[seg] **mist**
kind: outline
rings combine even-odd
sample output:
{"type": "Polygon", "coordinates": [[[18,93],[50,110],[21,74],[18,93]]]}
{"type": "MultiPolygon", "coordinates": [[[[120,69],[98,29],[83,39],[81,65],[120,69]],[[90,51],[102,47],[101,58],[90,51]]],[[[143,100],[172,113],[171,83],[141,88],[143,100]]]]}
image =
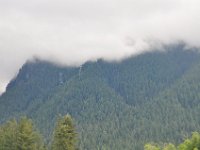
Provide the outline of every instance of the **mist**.
{"type": "Polygon", "coordinates": [[[170,44],[179,41],[183,41],[189,46],[200,47],[200,0],[83,0],[36,0],[32,1],[22,0],[0,0],[0,87],[0,92],[4,91],[6,86],[11,79],[15,76],[19,69],[26,61],[36,57],[62,65],[79,65],[89,60],[94,60],[101,58],[109,61],[122,59],[131,55],[136,55],[150,50],[155,47],[161,44],[170,44]]]}

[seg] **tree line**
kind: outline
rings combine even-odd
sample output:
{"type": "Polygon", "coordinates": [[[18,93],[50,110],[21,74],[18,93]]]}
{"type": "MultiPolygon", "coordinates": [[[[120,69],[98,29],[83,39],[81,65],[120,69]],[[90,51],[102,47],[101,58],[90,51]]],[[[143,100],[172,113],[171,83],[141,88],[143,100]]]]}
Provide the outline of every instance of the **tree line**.
{"type": "MultiPolygon", "coordinates": [[[[66,115],[64,116],[59,116],[52,136],[52,140],[49,145],[46,145],[41,135],[35,127],[31,119],[29,119],[26,117],[21,117],[18,121],[14,119],[8,121],[4,124],[0,126],[0,150],[78,150],[77,140],[78,135],[75,128],[75,125],[71,116],[70,115],[66,115]]],[[[144,146],[144,150],[200,150],[200,134],[197,132],[193,132],[191,138],[185,139],[185,141],[177,146],[171,143],[167,144],[164,144],[148,143],[144,146]]],[[[101,150],[110,150],[105,148],[101,150]]],[[[97,149],[99,149],[98,146],[97,149]]]]}
{"type": "Polygon", "coordinates": [[[29,119],[26,117],[21,117],[18,121],[15,119],[13,119],[0,126],[0,150],[76,150],[77,148],[77,135],[73,121],[73,120],[70,115],[66,115],[64,116],[60,116],[57,121],[52,137],[52,140],[49,145],[45,144],[44,140],[39,132],[35,127],[31,119],[29,119]]]}

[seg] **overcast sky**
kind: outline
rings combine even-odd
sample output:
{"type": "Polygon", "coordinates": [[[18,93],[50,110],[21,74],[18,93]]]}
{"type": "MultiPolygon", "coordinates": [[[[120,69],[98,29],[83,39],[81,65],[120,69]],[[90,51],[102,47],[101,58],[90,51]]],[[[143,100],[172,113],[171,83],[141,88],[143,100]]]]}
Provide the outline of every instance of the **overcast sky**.
{"type": "Polygon", "coordinates": [[[200,0],[0,0],[0,87],[0,91],[3,91],[8,82],[14,77],[19,69],[27,59],[30,59],[34,56],[47,60],[67,65],[78,65],[88,60],[94,60],[98,58],[103,58],[109,60],[121,59],[132,54],[137,54],[149,50],[149,47],[155,46],[158,43],[173,43],[180,40],[184,41],[191,46],[200,46],[200,0]]]}

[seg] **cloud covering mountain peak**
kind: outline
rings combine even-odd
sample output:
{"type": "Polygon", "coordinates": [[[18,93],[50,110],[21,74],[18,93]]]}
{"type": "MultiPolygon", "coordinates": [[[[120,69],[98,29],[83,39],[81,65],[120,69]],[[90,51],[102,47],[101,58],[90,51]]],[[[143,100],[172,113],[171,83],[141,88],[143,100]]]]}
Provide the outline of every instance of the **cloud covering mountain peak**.
{"type": "Polygon", "coordinates": [[[58,0],[36,0],[32,1],[20,0],[0,0],[0,61],[1,65],[0,72],[0,90],[3,91],[6,85],[26,60],[36,56],[42,59],[51,61],[67,65],[78,65],[83,63],[88,60],[94,60],[99,58],[103,58],[107,60],[117,60],[130,55],[134,55],[146,51],[160,43],[170,44],[179,41],[183,41],[190,46],[200,47],[200,1],[198,0],[135,0],[58,0]]]}

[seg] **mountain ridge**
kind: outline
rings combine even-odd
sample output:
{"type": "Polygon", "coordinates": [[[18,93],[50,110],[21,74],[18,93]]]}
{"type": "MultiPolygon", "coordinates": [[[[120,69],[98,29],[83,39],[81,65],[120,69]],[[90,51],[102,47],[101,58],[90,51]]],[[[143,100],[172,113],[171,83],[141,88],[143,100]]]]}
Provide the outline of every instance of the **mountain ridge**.
{"type": "Polygon", "coordinates": [[[142,149],[144,143],[152,141],[157,142],[180,142],[183,136],[195,130],[200,130],[199,109],[200,96],[198,93],[200,85],[200,78],[198,75],[200,72],[200,55],[196,50],[192,51],[186,50],[182,46],[177,46],[167,47],[165,52],[149,52],[135,57],[131,57],[117,63],[100,60],[96,62],[88,62],[82,65],[81,70],[80,67],[60,67],[44,61],[30,62],[24,65],[15,79],[8,85],[7,90],[0,98],[0,122],[4,122],[10,118],[26,115],[33,119],[45,137],[49,142],[57,115],[69,113],[75,118],[80,136],[80,141],[79,145],[80,149],[101,149],[105,148],[118,150],[123,149],[142,149]]]}

